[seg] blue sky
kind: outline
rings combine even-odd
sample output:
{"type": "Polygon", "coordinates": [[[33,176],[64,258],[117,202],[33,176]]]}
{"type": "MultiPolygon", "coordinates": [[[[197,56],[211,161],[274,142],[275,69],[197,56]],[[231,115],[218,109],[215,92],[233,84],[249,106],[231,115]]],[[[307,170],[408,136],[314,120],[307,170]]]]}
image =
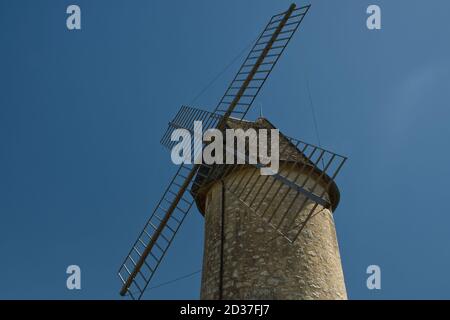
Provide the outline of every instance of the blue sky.
{"type": "MultiPolygon", "coordinates": [[[[167,123],[183,103],[212,110],[241,62],[234,63],[196,102],[193,98],[258,35],[270,16],[288,8],[290,1],[233,0],[229,1],[117,1],[0,0],[0,258],[0,298],[47,299],[117,299],[120,286],[116,271],[176,168],[170,161],[170,154],[158,143],[167,123]],[[65,23],[68,4],[79,4],[82,12],[82,31],[68,31],[65,23]],[[78,264],[82,271],[82,290],[66,290],[66,266],[78,264]]],[[[335,214],[338,236],[349,297],[353,299],[432,298],[450,298],[449,208],[446,204],[450,156],[449,146],[450,50],[448,16],[450,3],[444,0],[414,1],[315,0],[309,13],[254,105],[263,107],[264,115],[288,135],[313,143],[317,143],[306,87],[308,81],[316,112],[322,146],[350,157],[337,181],[341,191],[341,202],[335,214]],[[366,7],[377,3],[382,9],[382,31],[369,31],[366,27],[366,7]],[[366,267],[372,264],[380,265],[382,272],[382,290],[373,292],[366,288],[366,267]]],[[[200,269],[202,261],[203,217],[193,209],[154,279],[154,285],[200,269]]],[[[196,276],[149,291],[145,299],[198,299],[200,276],[196,276]]]]}

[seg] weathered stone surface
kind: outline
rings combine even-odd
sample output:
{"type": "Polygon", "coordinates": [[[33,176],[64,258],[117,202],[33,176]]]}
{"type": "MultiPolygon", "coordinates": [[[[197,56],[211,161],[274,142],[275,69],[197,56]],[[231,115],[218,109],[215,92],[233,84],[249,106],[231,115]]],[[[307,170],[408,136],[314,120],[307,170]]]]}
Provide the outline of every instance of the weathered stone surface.
{"type": "MultiPolygon", "coordinates": [[[[222,295],[223,299],[346,299],[347,297],[333,217],[331,211],[320,206],[316,207],[314,214],[295,242],[291,243],[271,226],[260,215],[267,210],[271,215],[271,223],[276,225],[280,223],[280,230],[287,232],[296,232],[298,228],[291,229],[292,225],[296,225],[303,221],[315,205],[310,200],[300,212],[305,197],[290,191],[284,198],[275,196],[286,192],[287,188],[278,181],[259,179],[259,174],[254,174],[256,169],[250,166],[226,174],[225,167],[218,166],[216,170],[219,174],[211,176],[196,193],[195,200],[200,211],[205,217],[205,240],[201,295],[201,299],[218,299],[221,276],[223,280],[222,295]],[[236,197],[236,193],[243,194],[249,199],[254,199],[249,209],[236,197]],[[231,188],[235,181],[241,181],[238,190],[231,188]],[[222,239],[222,206],[224,210],[223,237],[222,239]],[[223,256],[221,260],[221,241],[223,241],[223,256]],[[220,274],[222,260],[223,275],[220,274]]],[[[297,182],[304,182],[307,172],[315,171],[304,187],[311,191],[317,185],[316,192],[320,193],[329,182],[329,178],[314,167],[287,139],[282,137],[280,141],[280,169],[284,176],[297,177],[297,182]],[[306,166],[291,165],[296,162],[306,166]]],[[[254,122],[238,122],[229,120],[228,126],[232,128],[274,128],[270,122],[262,118],[254,122]]],[[[324,197],[335,207],[339,201],[339,193],[336,184],[332,183],[324,197]]]]}
{"type": "MultiPolygon", "coordinates": [[[[221,180],[211,185],[206,197],[205,214],[205,242],[201,294],[202,299],[219,299],[221,243],[221,227],[222,205],[224,205],[224,224],[223,289],[222,293],[223,299],[347,299],[343,274],[333,218],[330,210],[318,207],[316,213],[303,230],[296,242],[290,243],[260,217],[248,208],[222,185],[221,180]],[[222,203],[222,191],[224,194],[225,203],[222,203]]],[[[224,184],[230,183],[235,179],[235,175],[248,175],[251,168],[223,177],[224,184]]],[[[249,192],[257,190],[260,182],[256,179],[248,184],[249,192]]],[[[299,216],[300,221],[310,211],[313,204],[308,204],[299,216]]],[[[281,205],[279,211],[289,205],[291,201],[288,196],[281,205]]],[[[298,197],[295,201],[302,202],[304,198],[298,197]]],[[[299,170],[296,168],[285,168],[282,170],[299,170]]],[[[255,201],[258,202],[258,194],[255,201]]]]}

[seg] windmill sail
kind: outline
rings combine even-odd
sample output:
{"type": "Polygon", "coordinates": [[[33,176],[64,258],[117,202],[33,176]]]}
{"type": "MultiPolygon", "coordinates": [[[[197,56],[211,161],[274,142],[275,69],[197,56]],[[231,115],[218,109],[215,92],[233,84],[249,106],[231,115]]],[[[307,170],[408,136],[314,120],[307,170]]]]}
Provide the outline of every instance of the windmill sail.
{"type": "Polygon", "coordinates": [[[231,116],[238,119],[243,119],[249,110],[256,97],[300,24],[310,8],[310,4],[297,9],[293,3],[286,12],[273,16],[270,20],[257,40],[221,99],[213,112],[226,117],[231,116]]]}
{"type": "Polygon", "coordinates": [[[259,169],[262,165],[252,165],[257,168],[248,171],[248,166],[243,165],[232,167],[223,174],[231,175],[240,170],[242,174],[235,174],[234,179],[225,184],[225,188],[245,205],[249,209],[261,218],[289,241],[294,243],[310,219],[324,209],[334,209],[339,199],[329,199],[329,189],[335,185],[335,179],[345,162],[347,158],[319,147],[282,135],[280,145],[280,160],[283,164],[279,172],[272,175],[261,175],[259,169]],[[326,181],[325,187],[319,184],[319,181],[326,181]],[[254,188],[249,186],[259,186],[254,188]]]}
{"type": "Polygon", "coordinates": [[[193,136],[194,132],[194,121],[201,121],[202,125],[203,131],[205,131],[212,128],[216,128],[221,121],[223,116],[200,109],[188,106],[182,106],[178,112],[175,116],[171,122],[170,120],[168,127],[161,140],[161,144],[167,148],[172,149],[178,142],[171,140],[171,136],[174,130],[179,129],[185,129],[189,131],[193,136]]]}
{"type": "MultiPolygon", "coordinates": [[[[140,299],[180,226],[185,216],[193,203],[192,199],[188,200],[186,191],[192,188],[194,177],[200,175],[205,179],[212,170],[206,166],[202,165],[187,166],[185,165],[180,168],[155,209],[150,219],[139,236],[119,270],[119,276],[122,282],[121,295],[129,294],[133,298],[140,299]],[[184,211],[181,219],[176,220],[174,227],[168,228],[170,221],[174,220],[174,212],[179,209],[180,203],[184,200],[190,204],[188,209],[184,211]],[[168,194],[168,190],[175,186],[174,198],[169,200],[170,204],[164,210],[160,206],[168,194]],[[166,246],[161,246],[160,238],[165,236],[167,237],[166,246]],[[153,217],[160,222],[156,223],[150,221],[153,217]],[[181,183],[174,183],[178,179],[183,179],[181,183]],[[182,175],[181,171],[188,172],[182,175]],[[142,246],[140,251],[138,246],[142,246]],[[153,259],[153,264],[149,263],[153,259]],[[160,253],[156,253],[159,249],[160,253]]],[[[210,118],[219,119],[216,123],[216,128],[223,129],[229,117],[243,119],[276,63],[309,9],[310,5],[296,9],[296,4],[292,4],[287,11],[272,17],[255,44],[215,109],[214,114],[220,118],[210,118]]]]}
{"type": "Polygon", "coordinates": [[[119,270],[118,274],[123,284],[120,294],[124,295],[128,293],[132,299],[140,299],[150,281],[173,240],[186,216],[193,204],[193,200],[188,193],[180,193],[187,181],[186,176],[192,173],[192,169],[186,165],[181,165],[162,196],[121,266],[119,270]]]}

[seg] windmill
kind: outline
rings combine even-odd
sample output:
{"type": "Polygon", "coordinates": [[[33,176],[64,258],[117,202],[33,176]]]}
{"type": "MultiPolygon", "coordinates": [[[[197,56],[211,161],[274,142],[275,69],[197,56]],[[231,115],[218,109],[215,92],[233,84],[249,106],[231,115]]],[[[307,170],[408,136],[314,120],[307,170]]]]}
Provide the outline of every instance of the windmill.
{"type": "MultiPolygon", "coordinates": [[[[264,176],[259,173],[263,165],[246,163],[237,165],[204,164],[181,164],[121,266],[118,273],[122,282],[121,295],[128,295],[133,299],[140,299],[147,287],[185,218],[194,203],[205,217],[205,246],[201,296],[206,299],[241,298],[283,298],[292,299],[315,298],[346,298],[345,287],[331,212],[335,209],[339,201],[339,192],[334,180],[347,158],[311,144],[280,134],[280,169],[276,174],[264,176]]],[[[253,122],[244,119],[259,92],[310,8],[310,5],[297,8],[293,3],[285,12],[272,16],[255,43],[215,109],[211,112],[188,106],[182,106],[171,122],[161,141],[165,147],[172,148],[171,133],[178,128],[194,132],[194,121],[202,121],[204,130],[216,128],[222,131],[228,128],[275,128],[268,120],[261,117],[253,122]]],[[[241,155],[247,161],[248,154],[241,155]]]]}

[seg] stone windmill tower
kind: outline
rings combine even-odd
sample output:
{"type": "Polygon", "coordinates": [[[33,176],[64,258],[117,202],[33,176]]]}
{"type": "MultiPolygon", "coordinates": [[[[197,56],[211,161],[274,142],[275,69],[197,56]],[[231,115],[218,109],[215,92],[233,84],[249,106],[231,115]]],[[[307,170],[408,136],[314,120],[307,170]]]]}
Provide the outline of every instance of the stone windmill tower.
{"type": "MultiPolygon", "coordinates": [[[[279,147],[279,170],[263,176],[260,169],[268,167],[262,162],[250,162],[248,152],[235,152],[242,161],[235,164],[208,164],[204,162],[182,163],[118,271],[122,283],[121,294],[140,299],[173,240],[186,215],[194,203],[205,218],[205,234],[204,257],[201,291],[201,299],[346,299],[346,292],[332,213],[339,203],[339,192],[334,180],[347,158],[315,146],[280,134],[277,143],[279,147]]],[[[309,9],[310,5],[299,8],[292,4],[288,10],[271,18],[213,112],[183,106],[171,122],[160,143],[171,149],[176,144],[171,138],[175,129],[181,129],[194,134],[194,141],[188,143],[195,157],[205,146],[202,136],[197,136],[194,121],[201,121],[204,129],[216,129],[222,132],[232,129],[240,129],[246,132],[276,128],[266,119],[260,118],[255,121],[248,121],[244,118],[267,78],[309,9]]],[[[258,144],[253,136],[248,136],[245,146],[258,144]]],[[[276,142],[272,135],[267,144],[276,142]]]]}

